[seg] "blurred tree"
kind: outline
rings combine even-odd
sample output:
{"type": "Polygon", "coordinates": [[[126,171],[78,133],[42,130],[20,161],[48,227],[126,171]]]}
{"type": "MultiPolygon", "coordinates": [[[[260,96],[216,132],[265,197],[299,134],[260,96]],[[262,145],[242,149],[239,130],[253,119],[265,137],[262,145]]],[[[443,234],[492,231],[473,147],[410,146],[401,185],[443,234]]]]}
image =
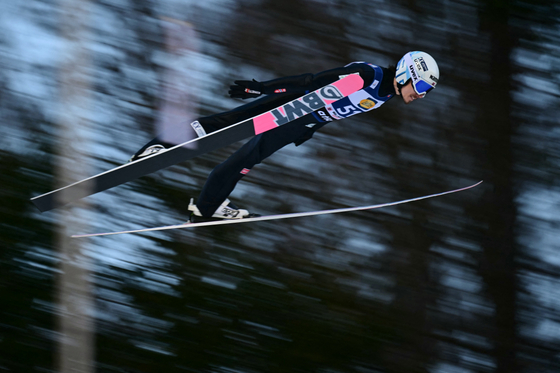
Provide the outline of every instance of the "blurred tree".
{"type": "Polygon", "coordinates": [[[470,210],[482,231],[480,233],[480,243],[484,251],[479,259],[479,272],[484,280],[486,291],[495,309],[489,336],[493,343],[492,356],[496,365],[496,372],[516,372],[542,370],[543,366],[534,365],[539,359],[535,358],[522,331],[526,323],[527,303],[521,301],[527,291],[526,284],[522,284],[521,272],[527,270],[522,262],[528,250],[519,240],[522,229],[519,225],[518,199],[525,176],[517,171],[526,156],[518,145],[520,128],[528,124],[515,108],[525,105],[520,96],[514,97],[519,88],[516,73],[522,72],[515,58],[515,52],[525,40],[534,40],[532,26],[536,20],[541,27],[557,21],[551,15],[558,16],[557,7],[548,2],[504,1],[485,1],[480,3],[480,31],[488,36],[489,46],[488,82],[483,86],[477,87],[479,112],[475,125],[480,138],[485,139],[485,146],[480,149],[480,162],[488,187],[480,204],[470,210]]]}
{"type": "MultiPolygon", "coordinates": [[[[66,49],[58,77],[59,87],[59,97],[56,128],[57,140],[55,178],[57,189],[89,176],[87,162],[89,116],[91,103],[91,79],[88,71],[91,66],[91,59],[87,45],[89,41],[90,9],[91,3],[87,0],[70,0],[61,2],[60,32],[66,49]]],[[[56,313],[58,338],[57,370],[62,373],[68,373],[78,371],[86,373],[94,371],[94,348],[95,344],[93,299],[91,275],[91,263],[85,242],[70,238],[70,232],[82,230],[90,225],[85,213],[89,208],[88,201],[84,200],[70,206],[62,208],[57,216],[56,244],[60,259],[56,287],[59,312],[56,313]]]]}
{"type": "MultiPolygon", "coordinates": [[[[53,367],[54,359],[53,349],[56,342],[56,335],[53,315],[56,311],[54,295],[54,268],[58,257],[53,248],[53,224],[46,219],[39,219],[34,215],[33,206],[29,204],[29,200],[44,184],[45,176],[53,171],[48,162],[41,161],[31,152],[27,155],[17,155],[1,150],[0,155],[0,173],[2,177],[0,216],[0,235],[1,239],[0,264],[0,368],[9,371],[19,371],[48,370],[53,367]]],[[[32,126],[41,120],[32,115],[24,115],[33,121],[27,123],[32,126]]],[[[5,102],[18,103],[9,95],[4,95],[5,102]]]]}

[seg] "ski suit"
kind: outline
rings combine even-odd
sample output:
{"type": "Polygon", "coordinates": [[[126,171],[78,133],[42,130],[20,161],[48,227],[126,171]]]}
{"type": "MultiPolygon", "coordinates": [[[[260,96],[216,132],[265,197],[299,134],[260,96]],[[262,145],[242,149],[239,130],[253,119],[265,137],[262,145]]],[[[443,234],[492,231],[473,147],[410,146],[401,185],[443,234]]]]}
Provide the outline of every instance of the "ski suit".
{"type": "Polygon", "coordinates": [[[327,114],[323,116],[311,113],[274,129],[255,136],[226,160],[214,168],[207,180],[196,203],[203,216],[210,217],[234,189],[236,185],[253,167],[278,150],[291,143],[297,146],[312,138],[314,133],[330,121],[376,109],[395,95],[393,84],[394,71],[363,62],[355,62],[348,65],[316,74],[306,74],[263,82],[265,93],[272,93],[247,104],[223,113],[200,118],[199,121],[207,133],[209,133],[250,118],[279,106],[296,98],[333,82],[348,74],[358,73],[364,81],[363,88],[349,96],[338,101],[334,105],[338,118],[333,118],[327,114]]]}

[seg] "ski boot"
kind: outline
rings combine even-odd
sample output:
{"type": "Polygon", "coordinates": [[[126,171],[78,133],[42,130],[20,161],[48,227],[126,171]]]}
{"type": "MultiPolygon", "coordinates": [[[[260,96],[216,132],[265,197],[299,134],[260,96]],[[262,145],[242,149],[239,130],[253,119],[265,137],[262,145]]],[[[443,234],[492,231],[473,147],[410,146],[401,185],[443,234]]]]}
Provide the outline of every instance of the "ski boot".
{"type": "Polygon", "coordinates": [[[128,162],[132,162],[137,160],[166,150],[166,147],[160,144],[156,144],[148,147],[141,152],[138,153],[133,155],[128,161],[128,162]]]}
{"type": "Polygon", "coordinates": [[[191,212],[189,221],[194,223],[195,222],[208,221],[224,219],[240,219],[252,217],[257,217],[261,215],[249,213],[249,211],[244,209],[240,209],[236,206],[228,199],[223,202],[213,214],[211,218],[204,218],[196,205],[193,198],[191,198],[188,209],[191,212]]]}
{"type": "MultiPolygon", "coordinates": [[[[128,162],[132,162],[152,155],[166,150],[176,145],[174,144],[169,144],[162,141],[158,136],[147,144],[129,159],[128,162]]],[[[194,131],[190,136],[191,137],[182,138],[181,142],[186,142],[193,139],[205,136],[207,134],[202,125],[196,120],[191,123],[190,125],[194,131]]]]}

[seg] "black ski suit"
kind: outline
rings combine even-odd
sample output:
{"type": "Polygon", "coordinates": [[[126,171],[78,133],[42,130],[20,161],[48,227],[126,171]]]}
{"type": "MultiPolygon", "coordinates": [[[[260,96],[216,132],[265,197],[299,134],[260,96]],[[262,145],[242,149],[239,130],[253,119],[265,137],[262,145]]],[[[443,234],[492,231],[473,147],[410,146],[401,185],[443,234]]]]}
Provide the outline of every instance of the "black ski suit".
{"type": "MultiPolygon", "coordinates": [[[[313,115],[310,114],[254,137],[226,160],[214,168],[208,178],[196,203],[199,210],[206,217],[210,217],[234,189],[238,181],[252,169],[254,165],[258,164],[278,150],[291,143],[297,146],[310,139],[316,131],[329,122],[319,122],[313,115]],[[316,125],[308,127],[312,123],[316,125]]],[[[265,93],[281,90],[286,90],[282,93],[274,93],[232,110],[222,113],[198,119],[208,134],[209,133],[275,108],[302,95],[338,80],[342,76],[358,72],[364,81],[364,87],[370,86],[375,78],[375,71],[366,63],[354,63],[344,67],[328,70],[315,75],[307,74],[264,82],[265,93]]],[[[383,68],[383,79],[380,84],[380,95],[394,94],[393,80],[395,73],[383,68]]]]}

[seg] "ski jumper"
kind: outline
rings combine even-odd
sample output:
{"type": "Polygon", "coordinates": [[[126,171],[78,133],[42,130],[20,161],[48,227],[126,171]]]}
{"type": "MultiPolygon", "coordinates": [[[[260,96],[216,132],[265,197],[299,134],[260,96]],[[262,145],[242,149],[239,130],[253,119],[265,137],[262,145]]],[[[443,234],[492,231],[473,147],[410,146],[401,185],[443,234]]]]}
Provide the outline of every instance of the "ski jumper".
{"type": "Polygon", "coordinates": [[[262,83],[265,89],[264,93],[271,93],[266,96],[227,112],[200,118],[199,122],[207,133],[209,133],[250,118],[279,106],[296,98],[333,82],[346,75],[358,73],[365,82],[362,89],[327,106],[325,110],[308,114],[279,127],[255,136],[225,161],[213,169],[208,178],[197,201],[196,205],[204,217],[210,217],[234,189],[237,183],[257,164],[288,144],[293,143],[297,146],[312,138],[314,133],[329,122],[376,109],[395,95],[393,84],[394,71],[364,62],[355,62],[346,66],[329,70],[316,74],[306,74],[272,80],[262,83]]]}

